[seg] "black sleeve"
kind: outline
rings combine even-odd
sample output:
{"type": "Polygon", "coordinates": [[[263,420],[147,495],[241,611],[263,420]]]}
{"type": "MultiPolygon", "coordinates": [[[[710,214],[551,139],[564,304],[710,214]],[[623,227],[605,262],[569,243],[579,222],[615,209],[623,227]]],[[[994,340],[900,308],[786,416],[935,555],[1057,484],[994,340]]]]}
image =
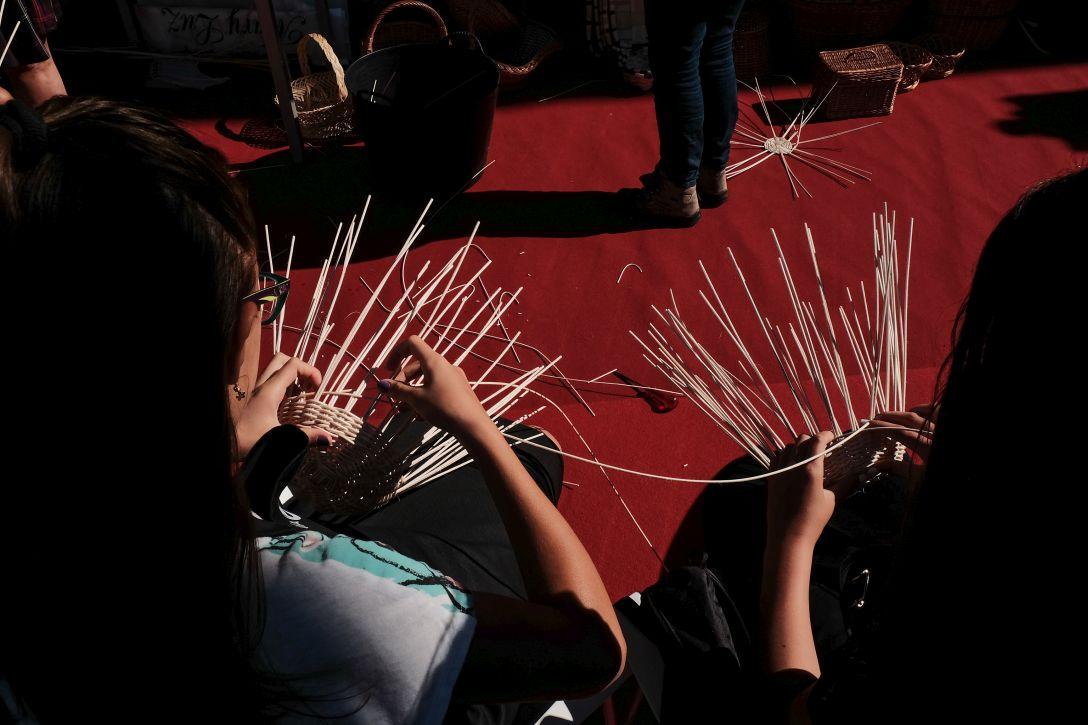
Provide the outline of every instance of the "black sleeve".
{"type": "Polygon", "coordinates": [[[765,678],[762,691],[762,721],[769,723],[788,723],[791,710],[796,698],[807,688],[819,680],[811,673],[804,670],[784,670],[770,675],[765,678]]]}
{"type": "Polygon", "coordinates": [[[814,725],[858,725],[876,722],[886,722],[875,708],[879,706],[876,679],[872,673],[870,662],[856,649],[848,646],[833,655],[809,695],[807,704],[810,717],[814,725]]]}

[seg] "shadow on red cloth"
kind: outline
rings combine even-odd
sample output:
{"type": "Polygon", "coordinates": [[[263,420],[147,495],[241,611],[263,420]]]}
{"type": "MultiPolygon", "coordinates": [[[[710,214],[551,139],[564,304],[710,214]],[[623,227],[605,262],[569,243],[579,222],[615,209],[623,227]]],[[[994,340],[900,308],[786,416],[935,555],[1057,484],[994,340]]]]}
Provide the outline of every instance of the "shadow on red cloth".
{"type": "MultiPolygon", "coordinates": [[[[246,187],[255,216],[282,237],[296,236],[295,266],[320,267],[339,223],[361,212],[368,195],[373,195],[355,260],[360,261],[388,256],[401,246],[427,203],[429,197],[407,191],[391,191],[377,188],[371,177],[365,148],[347,147],[340,148],[308,149],[304,163],[294,164],[286,150],[271,153],[255,161],[233,167],[246,187]]],[[[478,220],[484,222],[478,234],[485,237],[580,238],[654,228],[632,214],[627,203],[616,193],[608,191],[500,191],[460,191],[442,199],[435,199],[424,222],[428,226],[416,244],[451,238],[467,238],[478,220]]]]}
{"type": "Polygon", "coordinates": [[[1088,151],[1088,89],[1064,92],[1012,96],[1004,99],[1017,106],[1014,117],[995,122],[995,127],[1008,134],[1018,136],[1041,136],[1063,139],[1075,151],[1088,151]]]}

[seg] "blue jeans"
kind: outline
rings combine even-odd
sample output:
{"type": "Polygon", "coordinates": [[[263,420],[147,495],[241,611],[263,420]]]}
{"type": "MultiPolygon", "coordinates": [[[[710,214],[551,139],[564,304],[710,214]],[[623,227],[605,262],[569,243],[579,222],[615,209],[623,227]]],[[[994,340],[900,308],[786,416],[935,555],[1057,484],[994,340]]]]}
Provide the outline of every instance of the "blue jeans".
{"type": "Polygon", "coordinates": [[[651,71],[654,77],[654,101],[660,144],[659,172],[672,182],[685,188],[695,185],[700,167],[717,171],[728,164],[730,140],[737,120],[737,83],[732,51],[733,30],[744,0],[646,0],[646,16],[651,71]]]}

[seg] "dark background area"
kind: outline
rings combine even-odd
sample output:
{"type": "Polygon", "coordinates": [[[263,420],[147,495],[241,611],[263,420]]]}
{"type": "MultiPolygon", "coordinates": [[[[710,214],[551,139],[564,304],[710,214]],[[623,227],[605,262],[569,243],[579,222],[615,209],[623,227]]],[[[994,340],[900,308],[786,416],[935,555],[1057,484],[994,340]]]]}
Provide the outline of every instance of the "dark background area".
{"type": "MultiPolygon", "coordinates": [[[[160,105],[179,115],[238,115],[273,112],[271,80],[259,60],[250,66],[213,62],[201,63],[201,70],[210,75],[230,78],[227,83],[204,90],[157,90],[144,87],[151,58],[77,52],[73,49],[122,46],[127,43],[115,2],[64,2],[64,21],[52,40],[63,73],[73,93],[99,93],[160,105]]],[[[638,93],[621,83],[617,71],[591,54],[586,38],[586,8],[583,0],[505,0],[504,4],[521,17],[530,17],[551,27],[564,44],[563,50],[542,65],[524,88],[503,94],[499,103],[535,101],[592,81],[573,92],[578,95],[621,95],[638,93]]],[[[1088,44],[1084,40],[1085,3],[1064,0],[1022,0],[1001,39],[988,50],[968,52],[956,72],[1002,67],[1055,64],[1088,59],[1088,44]]],[[[745,8],[758,10],[768,16],[771,72],[803,80],[811,67],[812,52],[798,52],[790,35],[787,0],[749,0],[745,8]]],[[[389,0],[352,0],[351,5],[351,45],[354,59],[373,17],[389,0]]],[[[926,0],[914,1],[891,37],[909,40],[925,28],[926,0]]],[[[433,0],[432,4],[442,11],[444,0],[433,0]]]]}

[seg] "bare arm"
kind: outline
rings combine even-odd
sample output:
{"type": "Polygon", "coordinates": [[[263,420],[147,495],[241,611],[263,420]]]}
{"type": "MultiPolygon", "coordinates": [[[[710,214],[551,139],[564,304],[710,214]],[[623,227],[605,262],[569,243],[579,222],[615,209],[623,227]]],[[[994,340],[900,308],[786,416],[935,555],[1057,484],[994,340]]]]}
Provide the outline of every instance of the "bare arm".
{"type": "Polygon", "coordinates": [[[811,625],[809,603],[809,588],[813,554],[813,548],[803,543],[768,543],[764,558],[764,568],[761,595],[761,611],[764,633],[763,650],[766,670],[770,673],[788,671],[806,671],[819,678],[820,672],[811,625]]]}
{"type": "Polygon", "coordinates": [[[476,594],[477,630],[457,687],[460,699],[496,701],[589,695],[604,688],[622,672],[625,659],[625,643],[608,594],[592,561],[565,519],[537,486],[477,400],[462,373],[414,336],[393,352],[392,360],[413,356],[403,374],[408,381],[422,374],[424,384],[415,387],[398,381],[383,381],[383,387],[433,424],[452,432],[472,455],[485,480],[511,540],[528,595],[529,602],[494,595],[476,594]]]}
{"type": "MultiPolygon", "coordinates": [[[[809,604],[809,590],[813,553],[817,539],[833,513],[835,504],[834,493],[824,488],[823,461],[822,456],[804,467],[768,479],[767,534],[760,605],[762,622],[762,651],[765,670],[772,677],[789,673],[808,673],[817,679],[821,674],[812,631],[809,604]]],[[[775,468],[780,468],[823,451],[833,436],[825,431],[814,438],[802,435],[797,443],[786,447],[774,461],[775,468]]],[[[791,702],[768,704],[789,723],[808,723],[807,699],[810,688],[806,688],[791,702]]]]}

